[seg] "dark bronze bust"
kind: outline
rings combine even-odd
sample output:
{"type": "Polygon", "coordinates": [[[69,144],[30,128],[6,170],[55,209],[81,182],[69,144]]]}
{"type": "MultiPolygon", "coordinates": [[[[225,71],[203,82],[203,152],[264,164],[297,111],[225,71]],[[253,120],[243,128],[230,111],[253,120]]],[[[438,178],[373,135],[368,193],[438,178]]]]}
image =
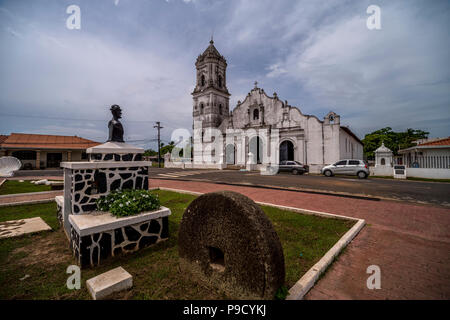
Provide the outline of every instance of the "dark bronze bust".
{"type": "Polygon", "coordinates": [[[117,105],[112,105],[110,109],[113,116],[113,119],[109,121],[108,125],[109,131],[109,137],[107,141],[124,142],[123,138],[124,130],[122,125],[120,121],[119,120],[121,117],[122,113],[121,108],[117,105]]]}

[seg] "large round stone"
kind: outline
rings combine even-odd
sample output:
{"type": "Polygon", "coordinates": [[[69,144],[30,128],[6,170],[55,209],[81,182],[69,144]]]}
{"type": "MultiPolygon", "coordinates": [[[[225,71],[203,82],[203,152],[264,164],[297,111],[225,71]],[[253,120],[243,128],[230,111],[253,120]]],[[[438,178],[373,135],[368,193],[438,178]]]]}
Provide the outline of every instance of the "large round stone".
{"type": "Polygon", "coordinates": [[[233,298],[256,299],[272,299],[279,288],[284,284],[285,276],[284,258],[281,243],[270,221],[259,206],[250,199],[236,192],[222,191],[202,195],[193,201],[184,212],[179,232],[179,247],[180,265],[184,271],[190,272],[198,279],[221,289],[233,298]]]}

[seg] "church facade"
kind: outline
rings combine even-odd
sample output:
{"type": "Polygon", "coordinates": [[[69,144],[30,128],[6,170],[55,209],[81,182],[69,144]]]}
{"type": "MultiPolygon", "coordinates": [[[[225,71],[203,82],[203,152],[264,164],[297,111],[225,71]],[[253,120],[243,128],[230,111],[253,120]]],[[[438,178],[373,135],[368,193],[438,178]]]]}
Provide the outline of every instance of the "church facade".
{"type": "Polygon", "coordinates": [[[270,165],[275,165],[284,160],[295,160],[310,166],[310,172],[318,172],[322,166],[333,163],[341,159],[363,159],[363,144],[349,128],[340,125],[340,115],[330,112],[321,120],[315,116],[303,114],[299,109],[281,100],[275,92],[270,96],[256,84],[243,101],[239,101],[233,110],[230,110],[229,100],[230,96],[227,86],[227,60],[218,52],[212,39],[207,49],[196,60],[196,85],[193,93],[193,168],[219,168],[234,167],[252,169],[262,169],[270,165]]]}

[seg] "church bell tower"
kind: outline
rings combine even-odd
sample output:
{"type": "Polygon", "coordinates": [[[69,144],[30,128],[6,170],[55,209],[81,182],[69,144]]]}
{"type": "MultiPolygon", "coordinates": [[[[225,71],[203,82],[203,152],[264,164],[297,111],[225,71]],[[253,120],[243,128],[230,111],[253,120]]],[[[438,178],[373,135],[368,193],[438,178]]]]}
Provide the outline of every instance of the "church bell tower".
{"type": "Polygon", "coordinates": [[[196,68],[196,86],[192,93],[193,97],[193,117],[194,121],[202,121],[202,128],[211,128],[218,127],[229,114],[229,101],[230,93],[228,92],[227,85],[226,71],[227,65],[226,59],[221,55],[215,47],[213,39],[211,39],[210,44],[203,53],[199,55],[195,64],[196,68]]]}
{"type": "Polygon", "coordinates": [[[194,154],[193,152],[194,163],[198,166],[210,163],[220,163],[221,145],[217,151],[217,141],[215,144],[213,134],[211,129],[215,128],[219,128],[224,119],[228,118],[229,114],[229,100],[230,94],[227,88],[227,83],[226,72],[227,64],[226,60],[218,51],[215,47],[213,39],[211,38],[210,44],[203,53],[199,55],[195,64],[196,68],[196,86],[192,93],[193,99],[193,104],[194,154]]]}

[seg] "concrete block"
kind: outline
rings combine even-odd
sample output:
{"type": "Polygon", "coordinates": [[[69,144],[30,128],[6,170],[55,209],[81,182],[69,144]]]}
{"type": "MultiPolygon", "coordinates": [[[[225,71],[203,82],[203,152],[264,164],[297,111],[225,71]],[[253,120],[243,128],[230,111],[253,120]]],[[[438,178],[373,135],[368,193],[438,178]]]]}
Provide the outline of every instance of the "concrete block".
{"type": "Polygon", "coordinates": [[[19,220],[15,220],[0,222],[0,238],[4,238],[20,236],[25,234],[51,230],[51,227],[45,223],[43,219],[39,217],[30,218],[19,220]]]}
{"type": "Polygon", "coordinates": [[[112,294],[124,290],[131,288],[133,284],[132,277],[126,270],[121,267],[118,267],[109,271],[99,275],[86,281],[86,284],[89,291],[94,300],[106,299],[112,294]]]}

